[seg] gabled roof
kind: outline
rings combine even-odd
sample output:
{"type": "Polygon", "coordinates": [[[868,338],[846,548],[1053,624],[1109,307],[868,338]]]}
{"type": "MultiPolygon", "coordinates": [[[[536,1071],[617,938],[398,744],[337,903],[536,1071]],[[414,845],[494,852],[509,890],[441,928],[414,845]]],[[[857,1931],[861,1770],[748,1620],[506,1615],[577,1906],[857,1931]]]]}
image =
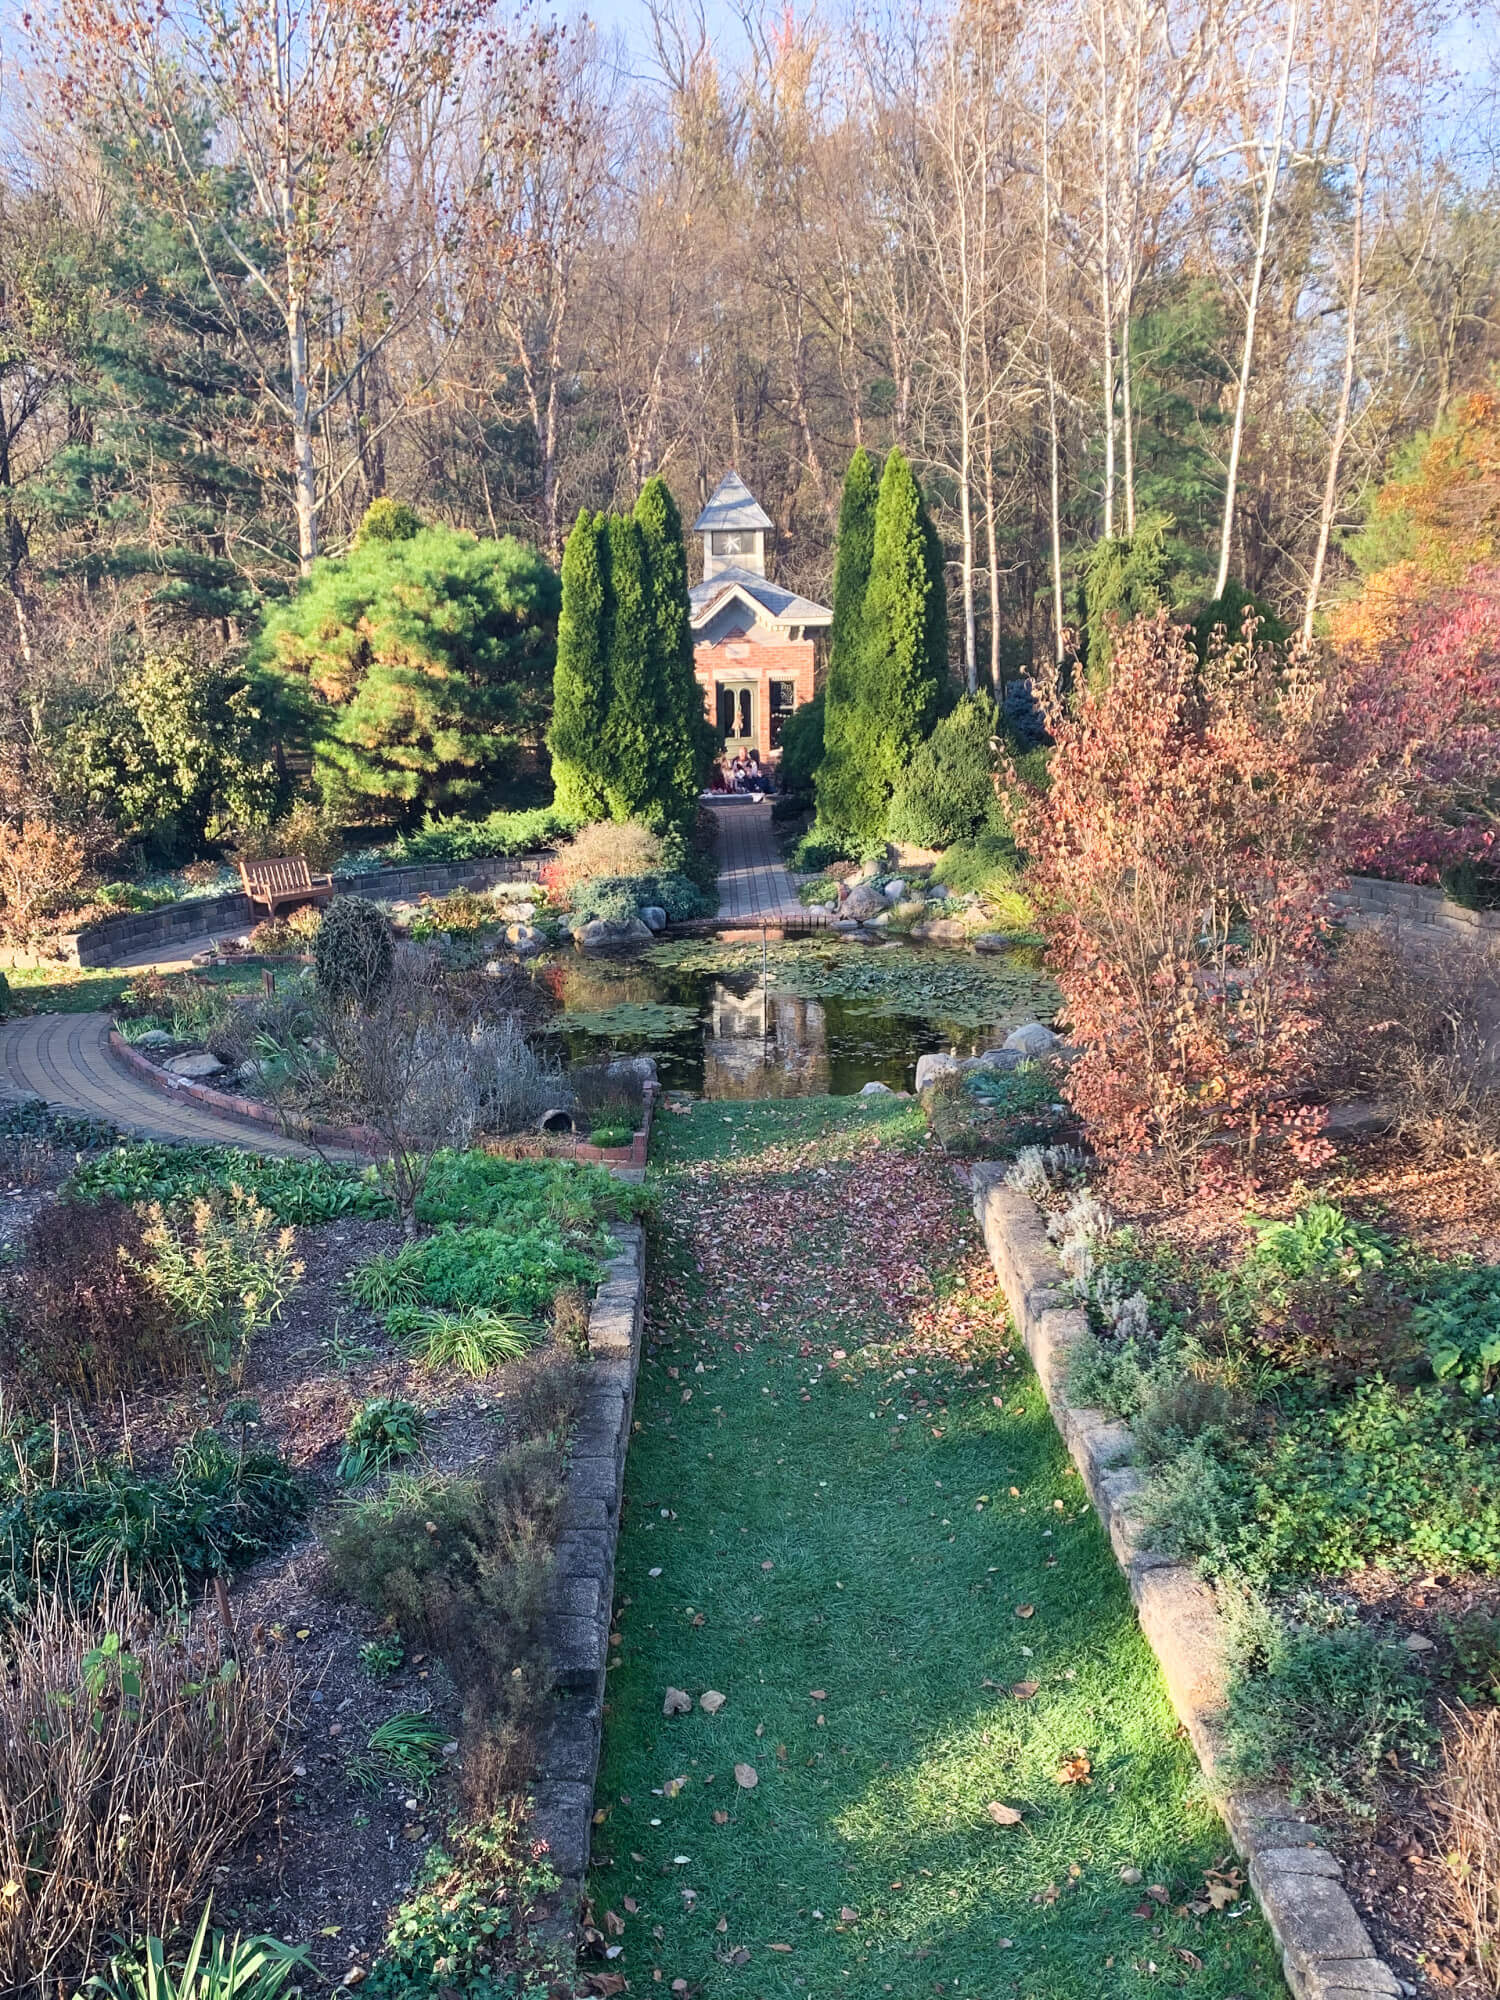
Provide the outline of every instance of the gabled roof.
{"type": "Polygon", "coordinates": [[[694,525],[692,533],[739,529],[771,529],[774,523],[754,499],[738,474],[731,470],[724,475],[694,525]]]}
{"type": "Polygon", "coordinates": [[[758,573],[736,567],[719,569],[711,578],[696,583],[690,590],[691,622],[694,627],[703,625],[717,611],[728,596],[736,594],[749,599],[773,622],[789,626],[824,625],[831,623],[832,610],[779,586],[758,573]]]}

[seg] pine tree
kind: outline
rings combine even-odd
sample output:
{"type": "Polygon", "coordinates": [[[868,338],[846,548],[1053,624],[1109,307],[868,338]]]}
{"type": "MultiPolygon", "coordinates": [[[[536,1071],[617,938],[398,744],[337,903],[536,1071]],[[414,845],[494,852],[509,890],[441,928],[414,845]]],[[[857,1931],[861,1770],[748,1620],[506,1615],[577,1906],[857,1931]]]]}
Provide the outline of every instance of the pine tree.
{"type": "Polygon", "coordinates": [[[642,489],[633,513],[645,539],[657,701],[660,715],[655,751],[663,814],[671,822],[686,823],[706,779],[713,752],[714,736],[706,715],[702,690],[696,682],[686,559],[681,516],[669,489],[660,477],[652,477],[642,489]]]}
{"type": "Polygon", "coordinates": [[[846,473],[838,523],[829,663],[824,692],[823,755],[815,776],[818,820],[836,838],[850,838],[860,814],[859,775],[854,763],[860,654],[865,603],[873,557],[877,484],[873,463],[862,446],[855,450],[846,473]]]}
{"type": "Polygon", "coordinates": [[[508,771],[517,750],[538,737],[554,673],[558,576],[535,549],[514,539],[487,540],[444,526],[430,526],[405,539],[362,538],[345,558],[319,560],[291,603],[266,621],[256,658],[306,682],[324,704],[315,746],[317,778],[326,800],[342,809],[414,816],[425,809],[452,810],[480,804],[508,771]]]}
{"type": "Polygon", "coordinates": [[[565,546],[561,571],[561,608],[553,689],[553,716],[548,738],[557,808],[584,823],[607,817],[604,728],[609,706],[608,658],[610,643],[609,537],[606,517],[582,509],[565,546]]]}

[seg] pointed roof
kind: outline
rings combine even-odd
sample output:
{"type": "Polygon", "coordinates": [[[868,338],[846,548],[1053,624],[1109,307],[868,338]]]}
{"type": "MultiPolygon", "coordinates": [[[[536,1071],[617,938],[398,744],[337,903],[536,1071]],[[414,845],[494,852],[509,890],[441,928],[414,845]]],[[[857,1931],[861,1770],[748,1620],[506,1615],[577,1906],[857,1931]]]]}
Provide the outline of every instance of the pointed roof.
{"type": "Polygon", "coordinates": [[[693,526],[693,533],[741,529],[771,529],[774,523],[755,500],[736,472],[730,470],[723,477],[693,526]]]}
{"type": "Polygon", "coordinates": [[[719,609],[727,597],[737,594],[751,600],[777,625],[823,626],[832,623],[831,609],[772,583],[761,574],[736,567],[725,567],[690,589],[691,623],[694,628],[702,627],[719,609]]]}

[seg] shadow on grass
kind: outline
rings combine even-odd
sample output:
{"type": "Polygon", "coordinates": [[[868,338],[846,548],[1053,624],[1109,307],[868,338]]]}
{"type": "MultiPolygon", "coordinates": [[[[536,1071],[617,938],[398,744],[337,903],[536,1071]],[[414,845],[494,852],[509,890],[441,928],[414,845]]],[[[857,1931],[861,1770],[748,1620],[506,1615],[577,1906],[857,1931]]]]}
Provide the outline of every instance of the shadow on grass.
{"type": "Polygon", "coordinates": [[[960,1186],[947,1163],[920,1153],[921,1114],[900,1101],[820,1099],[724,1110],[714,1103],[660,1123],[653,1175],[660,1192],[648,1336],[628,1475],[593,1882],[596,1905],[624,1918],[618,1969],[637,1982],[728,1996],[967,1994],[1073,2000],[1178,1989],[1213,2000],[1282,1995],[1273,1944],[1253,1908],[1195,1913],[1204,1875],[1229,1849],[1132,1614],[1125,1586],[1024,1359],[1011,1347],[960,1186]],[[720,1712],[663,1717],[666,1687],[726,1695],[720,1712]],[[1019,1824],[996,1825],[990,1803],[1019,1810],[1019,1824]],[[753,1789],[736,1783],[736,1764],[755,1768],[753,1789]]]}

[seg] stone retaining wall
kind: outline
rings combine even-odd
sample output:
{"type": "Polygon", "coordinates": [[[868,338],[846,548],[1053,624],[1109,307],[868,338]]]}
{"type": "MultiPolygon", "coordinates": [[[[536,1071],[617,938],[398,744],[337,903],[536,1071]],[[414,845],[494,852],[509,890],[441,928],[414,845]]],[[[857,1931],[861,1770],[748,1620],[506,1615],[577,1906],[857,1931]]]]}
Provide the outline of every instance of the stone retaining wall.
{"type": "MultiPolygon", "coordinates": [[[[249,900],[241,891],[220,896],[199,898],[169,905],[156,910],[104,919],[58,941],[61,961],[81,968],[111,966],[155,947],[170,947],[207,934],[251,925],[255,920],[249,900]]],[[[336,893],[389,902],[443,894],[455,888],[485,889],[504,882],[535,881],[543,857],[534,854],[505,858],[371,869],[335,877],[336,893]]]]}
{"type": "Polygon", "coordinates": [[[577,1915],[589,1859],[594,1792],[600,1754],[616,1553],[624,1477],[644,1321],[645,1275],[644,1230],[636,1224],[617,1228],[618,1254],[609,1262],[591,1312],[588,1330],[589,1358],[581,1407],[571,1444],[566,1489],[551,1584],[552,1602],[545,1630],[553,1673],[554,1709],[542,1737],[534,1790],[533,1834],[546,1842],[561,1884],[546,1932],[563,1951],[576,1936],[577,1915]]]}
{"type": "Polygon", "coordinates": [[[1143,1547],[1135,1507],[1145,1476],[1133,1467],[1134,1443],[1129,1427],[1098,1410],[1070,1406],[1066,1389],[1069,1349],[1088,1332],[1033,1201],[1005,1183],[1005,1166],[985,1164],[972,1169],[974,1207],[989,1254],[1060,1431],[1125,1572],[1142,1629],[1157,1656],[1175,1709],[1188,1732],[1279,1947],[1288,1986],[1299,2000],[1396,2000],[1404,1988],[1381,1959],[1342,1884],[1342,1867],[1320,1842],[1317,1829],[1275,1791],[1235,1791],[1225,1776],[1224,1696],[1225,1658],[1219,1618],[1211,1590],[1192,1570],[1143,1547]]]}
{"type": "Polygon", "coordinates": [[[1454,937],[1478,941],[1500,937],[1500,910],[1471,910],[1449,900],[1438,887],[1355,877],[1335,899],[1348,921],[1359,923],[1379,922],[1416,943],[1454,937]]]}

